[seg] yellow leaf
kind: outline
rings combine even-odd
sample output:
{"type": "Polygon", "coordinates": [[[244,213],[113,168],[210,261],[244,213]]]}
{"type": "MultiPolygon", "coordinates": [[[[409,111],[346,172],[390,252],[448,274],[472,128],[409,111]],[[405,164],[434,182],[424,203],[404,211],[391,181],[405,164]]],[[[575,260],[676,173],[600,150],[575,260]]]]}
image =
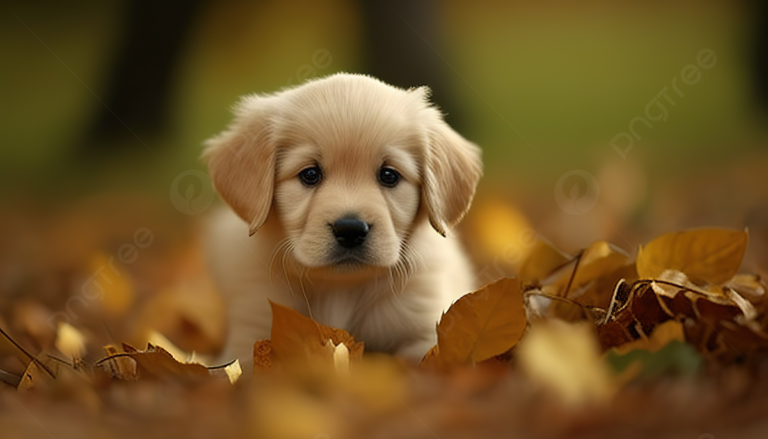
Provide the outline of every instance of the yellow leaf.
{"type": "Polygon", "coordinates": [[[59,322],[55,344],[56,347],[61,353],[74,360],[83,358],[85,354],[85,338],[80,331],[68,323],[64,322],[59,322]]]}
{"type": "Polygon", "coordinates": [[[529,251],[518,272],[518,277],[521,282],[530,282],[544,279],[559,267],[567,263],[572,257],[559,250],[552,244],[540,238],[529,251]]]}
{"type": "Polygon", "coordinates": [[[348,348],[342,343],[335,345],[330,339],[328,342],[333,348],[333,359],[334,365],[336,372],[342,375],[346,375],[349,374],[350,358],[350,353],[348,348]]]}
{"type": "Polygon", "coordinates": [[[517,268],[528,250],[535,233],[530,227],[528,221],[524,215],[507,202],[497,199],[482,202],[473,208],[473,219],[471,223],[478,241],[486,255],[499,258],[517,268]]]}
{"type": "Polygon", "coordinates": [[[162,334],[156,331],[151,331],[149,337],[148,343],[155,346],[162,346],[164,350],[168,352],[176,361],[188,363],[192,361],[194,353],[190,354],[184,351],[175,345],[162,334]]]}
{"type": "Polygon", "coordinates": [[[559,320],[552,320],[534,325],[515,351],[523,369],[533,380],[559,394],[566,403],[581,403],[593,401],[605,401],[615,392],[616,387],[607,364],[601,358],[599,345],[591,326],[586,324],[569,324],[559,320]]]}
{"type": "Polygon", "coordinates": [[[726,282],[734,276],[740,267],[747,247],[748,235],[747,231],[740,231],[720,229],[699,229],[665,234],[639,249],[636,262],[637,274],[642,278],[657,278],[667,269],[678,270],[686,274],[693,282],[702,281],[714,284],[720,284],[726,282]]]}
{"type": "Polygon", "coordinates": [[[572,266],[565,267],[566,275],[561,276],[553,283],[561,289],[561,293],[567,297],[571,297],[571,293],[578,289],[579,287],[608,274],[614,271],[626,263],[629,257],[624,251],[604,241],[598,241],[593,243],[586,249],[572,266]],[[569,291],[565,291],[570,282],[570,287],[569,291]]]}
{"type": "Polygon", "coordinates": [[[437,357],[441,363],[449,365],[474,364],[503,353],[512,348],[518,341],[525,330],[527,323],[519,281],[513,278],[505,278],[490,284],[475,292],[467,294],[454,303],[442,317],[437,329],[438,339],[437,357]]]}
{"type": "Polygon", "coordinates": [[[90,265],[93,272],[92,284],[94,289],[100,289],[102,294],[101,301],[101,309],[109,316],[115,317],[121,316],[127,311],[134,301],[134,286],[130,274],[127,270],[116,268],[114,259],[102,253],[98,253],[91,258],[90,265]]]}

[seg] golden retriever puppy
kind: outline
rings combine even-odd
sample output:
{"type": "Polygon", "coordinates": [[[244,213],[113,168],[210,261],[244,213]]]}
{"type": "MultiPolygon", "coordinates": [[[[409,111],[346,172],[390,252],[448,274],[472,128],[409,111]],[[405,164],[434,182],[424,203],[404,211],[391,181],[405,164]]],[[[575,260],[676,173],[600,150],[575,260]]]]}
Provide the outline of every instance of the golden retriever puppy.
{"type": "Polygon", "coordinates": [[[436,342],[436,324],[444,310],[475,286],[473,269],[455,237],[445,237],[469,209],[482,169],[479,148],[456,133],[444,121],[439,111],[428,103],[428,88],[398,89],[365,75],[337,74],[272,94],[246,96],[236,107],[234,120],[224,132],[207,141],[204,154],[215,189],[231,210],[221,211],[213,218],[207,254],[215,281],[228,306],[229,335],[221,360],[239,358],[244,367],[251,367],[253,342],[271,337],[271,311],[268,300],[293,308],[323,324],[347,330],[369,350],[384,351],[418,361],[436,342]]]}

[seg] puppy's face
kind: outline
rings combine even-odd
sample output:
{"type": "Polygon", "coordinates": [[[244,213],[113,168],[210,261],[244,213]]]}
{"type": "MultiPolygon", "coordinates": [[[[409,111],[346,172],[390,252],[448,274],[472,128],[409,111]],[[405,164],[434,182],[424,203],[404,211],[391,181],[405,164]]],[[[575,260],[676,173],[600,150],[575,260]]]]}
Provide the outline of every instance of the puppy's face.
{"type": "Polygon", "coordinates": [[[418,211],[420,198],[419,162],[416,155],[407,145],[407,138],[394,137],[368,140],[356,138],[342,139],[325,138],[319,133],[311,133],[316,137],[311,143],[297,138],[278,153],[274,205],[292,247],[292,253],[298,262],[309,267],[331,266],[346,269],[368,266],[388,267],[397,263],[402,243],[408,235],[418,211]]]}
{"type": "Polygon", "coordinates": [[[437,231],[443,234],[460,220],[468,208],[482,170],[478,149],[445,125],[439,113],[427,103],[425,89],[400,90],[363,75],[333,75],[271,96],[245,98],[238,108],[236,118],[228,130],[208,142],[206,154],[215,187],[224,200],[256,231],[272,211],[283,226],[294,259],[306,267],[329,267],[343,271],[368,267],[391,267],[399,262],[404,245],[422,207],[437,231]]]}

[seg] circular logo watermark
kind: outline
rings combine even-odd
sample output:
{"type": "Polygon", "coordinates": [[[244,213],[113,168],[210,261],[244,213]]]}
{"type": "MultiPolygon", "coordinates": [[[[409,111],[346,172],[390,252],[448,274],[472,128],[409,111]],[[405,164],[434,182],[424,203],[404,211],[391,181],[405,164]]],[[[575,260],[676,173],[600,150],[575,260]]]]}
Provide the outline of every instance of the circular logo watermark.
{"type": "Polygon", "coordinates": [[[591,174],[582,170],[572,170],[562,175],[555,186],[555,200],[561,210],[572,215],[581,215],[590,211],[596,204],[599,198],[600,192],[600,188],[597,179],[591,174]],[[566,183],[570,184],[566,187],[566,183]]]}
{"type": "Polygon", "coordinates": [[[182,213],[189,215],[196,215],[202,213],[210,207],[214,200],[214,192],[210,178],[206,173],[198,170],[188,170],[179,174],[172,183],[170,190],[170,198],[175,208],[182,213]]]}

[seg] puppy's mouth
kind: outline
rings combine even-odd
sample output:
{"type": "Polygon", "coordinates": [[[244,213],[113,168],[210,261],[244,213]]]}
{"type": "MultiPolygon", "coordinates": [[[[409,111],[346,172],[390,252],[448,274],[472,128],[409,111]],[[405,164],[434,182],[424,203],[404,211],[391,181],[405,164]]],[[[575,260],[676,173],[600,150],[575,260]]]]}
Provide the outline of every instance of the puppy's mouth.
{"type": "Polygon", "coordinates": [[[342,271],[353,271],[369,267],[372,265],[368,258],[363,255],[349,254],[335,256],[328,264],[328,266],[342,271]]]}

